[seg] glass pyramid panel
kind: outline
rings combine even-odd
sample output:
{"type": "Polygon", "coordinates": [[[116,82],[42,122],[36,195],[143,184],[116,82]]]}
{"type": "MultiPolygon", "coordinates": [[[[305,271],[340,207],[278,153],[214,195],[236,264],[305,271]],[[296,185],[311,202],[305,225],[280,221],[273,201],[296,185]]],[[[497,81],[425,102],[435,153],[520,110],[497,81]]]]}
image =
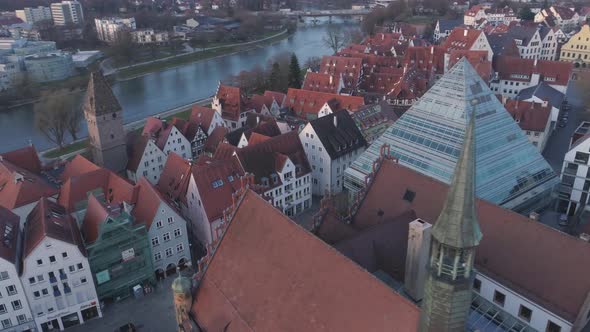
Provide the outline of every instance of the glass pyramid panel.
{"type": "Polygon", "coordinates": [[[378,159],[380,148],[383,144],[389,144],[391,155],[399,160],[400,164],[449,184],[462,147],[469,116],[475,111],[476,121],[475,139],[476,143],[476,192],[479,197],[499,205],[516,210],[543,193],[549,192],[558,181],[552,169],[534,146],[529,141],[518,125],[468,62],[464,59],[459,62],[447,73],[395,123],[360,156],[346,172],[344,185],[352,193],[358,192],[363,186],[366,176],[371,172],[373,161],[378,159]]]}

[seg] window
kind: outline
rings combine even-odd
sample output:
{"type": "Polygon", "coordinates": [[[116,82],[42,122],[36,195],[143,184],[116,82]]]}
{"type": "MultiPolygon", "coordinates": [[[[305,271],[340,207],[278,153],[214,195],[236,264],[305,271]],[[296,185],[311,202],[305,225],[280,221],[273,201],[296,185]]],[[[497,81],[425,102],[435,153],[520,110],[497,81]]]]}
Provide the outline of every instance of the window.
{"type": "Polygon", "coordinates": [[[36,281],[35,277],[30,277],[29,279],[29,283],[31,284],[35,284],[36,282],[36,281]]]}
{"type": "Polygon", "coordinates": [[[162,221],[157,221],[156,223],[156,227],[158,228],[162,228],[163,226],[163,225],[162,221]]]}
{"type": "Polygon", "coordinates": [[[529,308],[523,305],[520,305],[518,316],[522,319],[528,322],[530,322],[532,314],[532,310],[529,308]]]}
{"type": "Polygon", "coordinates": [[[43,296],[49,295],[48,294],[48,289],[44,288],[41,292],[43,296]]]}
{"type": "Polygon", "coordinates": [[[143,176],[146,177],[148,176],[148,172],[147,171],[143,171],[143,176]]]}
{"type": "Polygon", "coordinates": [[[163,234],[163,240],[164,242],[168,242],[170,239],[170,234],[168,231],[167,233],[163,234]]]}
{"type": "Polygon", "coordinates": [[[82,263],[78,263],[77,265],[77,269],[79,270],[83,269],[83,264],[82,263]]]}
{"type": "Polygon", "coordinates": [[[69,272],[75,272],[76,268],[75,269],[75,265],[70,265],[68,268],[69,272]]]}
{"type": "Polygon", "coordinates": [[[152,246],[154,246],[154,247],[158,245],[159,245],[159,238],[157,237],[155,237],[151,239],[152,246]]]}
{"type": "Polygon", "coordinates": [[[149,167],[149,161],[145,161],[144,164],[145,167],[149,167]]]}
{"type": "Polygon", "coordinates": [[[7,328],[12,326],[11,320],[9,319],[6,319],[2,320],[2,326],[3,328],[7,328]]]}
{"type": "Polygon", "coordinates": [[[50,263],[55,263],[56,261],[56,260],[55,256],[49,256],[49,259],[50,263]]]}
{"type": "Polygon", "coordinates": [[[184,249],[182,242],[180,245],[179,243],[176,247],[177,252],[182,252],[184,249]]]}
{"type": "Polygon", "coordinates": [[[174,230],[174,237],[177,238],[181,236],[181,230],[182,229],[178,228],[174,230]]]}
{"type": "Polygon", "coordinates": [[[14,310],[18,310],[22,309],[22,305],[20,300],[14,300],[16,301],[12,301],[12,306],[14,310]]]}
{"type": "Polygon", "coordinates": [[[413,200],[415,197],[415,192],[414,192],[410,190],[406,190],[403,197],[403,200],[405,200],[409,202],[413,202],[413,200]]]}
{"type": "Polygon", "coordinates": [[[5,304],[0,304],[0,314],[3,314],[7,312],[7,310],[5,304]]]}
{"type": "Polygon", "coordinates": [[[67,258],[68,256],[67,252],[62,252],[62,258],[67,258]]]}
{"type": "Polygon", "coordinates": [[[22,314],[17,316],[17,321],[18,319],[19,324],[22,324],[26,322],[26,315],[22,314]]]}
{"type": "Polygon", "coordinates": [[[480,292],[481,288],[481,280],[480,280],[476,278],[475,278],[473,282],[473,288],[475,291],[480,292]]]}
{"type": "Polygon", "coordinates": [[[548,321],[546,329],[546,332],[560,332],[561,330],[561,326],[558,325],[551,321],[548,321]]]}
{"type": "Polygon", "coordinates": [[[86,277],[82,277],[80,280],[81,283],[83,284],[87,283],[87,278],[86,277]]]}
{"type": "Polygon", "coordinates": [[[37,261],[37,265],[42,265],[43,263],[42,259],[38,259],[37,261]]]}
{"type": "Polygon", "coordinates": [[[5,280],[9,278],[9,275],[7,271],[3,271],[1,272],[0,273],[0,280],[5,280]]]}
{"type": "Polygon", "coordinates": [[[504,306],[505,300],[505,294],[502,293],[498,291],[495,291],[494,294],[494,302],[499,305],[502,306],[504,306]]]}
{"type": "Polygon", "coordinates": [[[174,223],[174,221],[173,217],[168,217],[167,221],[168,219],[168,224],[170,224],[174,223]]]}
{"type": "Polygon", "coordinates": [[[162,258],[161,254],[162,253],[158,252],[154,254],[154,260],[156,261],[160,261],[162,258]]]}
{"type": "Polygon", "coordinates": [[[39,291],[35,291],[33,294],[35,298],[39,298],[41,296],[39,291]]]}
{"type": "Polygon", "coordinates": [[[166,257],[171,257],[173,254],[173,248],[167,248],[165,254],[166,252],[166,257]]]}
{"type": "Polygon", "coordinates": [[[11,285],[6,287],[6,292],[7,290],[8,295],[13,295],[17,294],[17,291],[15,285],[11,285]]]}

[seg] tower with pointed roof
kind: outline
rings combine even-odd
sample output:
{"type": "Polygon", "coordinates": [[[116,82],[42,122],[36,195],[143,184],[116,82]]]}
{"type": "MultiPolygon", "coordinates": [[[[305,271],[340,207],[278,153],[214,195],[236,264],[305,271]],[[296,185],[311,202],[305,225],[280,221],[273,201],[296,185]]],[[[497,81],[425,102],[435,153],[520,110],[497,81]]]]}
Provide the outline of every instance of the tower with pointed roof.
{"type": "Polygon", "coordinates": [[[123,125],[122,114],[122,109],[105,78],[101,72],[93,72],[90,77],[83,107],[85,117],[88,127],[90,147],[94,163],[112,170],[116,172],[121,172],[125,170],[127,162],[126,135],[123,125]]]}
{"type": "Polygon", "coordinates": [[[473,269],[476,248],[482,237],[477,217],[475,205],[475,114],[472,113],[466,130],[463,148],[457,164],[445,203],[431,234],[431,245],[430,262],[428,266],[428,276],[425,284],[424,297],[420,321],[420,332],[427,332],[464,331],[472,299],[472,286],[475,273],[473,269]]]}

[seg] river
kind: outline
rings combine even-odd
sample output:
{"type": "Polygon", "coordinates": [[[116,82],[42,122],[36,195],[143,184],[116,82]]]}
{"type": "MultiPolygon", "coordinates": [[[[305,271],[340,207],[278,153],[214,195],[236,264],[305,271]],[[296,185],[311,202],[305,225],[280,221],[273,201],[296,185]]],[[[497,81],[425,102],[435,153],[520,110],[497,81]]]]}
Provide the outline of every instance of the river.
{"type": "MultiPolygon", "coordinates": [[[[219,81],[245,70],[251,69],[258,65],[265,66],[268,60],[274,56],[283,52],[295,52],[301,65],[310,57],[328,55],[332,52],[322,41],[329,24],[342,28],[357,27],[359,22],[351,20],[333,19],[331,24],[327,19],[321,19],[318,24],[306,24],[298,28],[295,34],[286,39],[269,46],[262,46],[249,51],[217,58],[201,61],[169,69],[114,83],[112,87],[123,109],[124,122],[127,123],[214,95],[219,81]]],[[[54,146],[34,127],[34,114],[32,104],[0,113],[0,152],[14,150],[32,142],[39,151],[54,146]]],[[[84,125],[82,136],[86,135],[85,123],[84,125]]]]}

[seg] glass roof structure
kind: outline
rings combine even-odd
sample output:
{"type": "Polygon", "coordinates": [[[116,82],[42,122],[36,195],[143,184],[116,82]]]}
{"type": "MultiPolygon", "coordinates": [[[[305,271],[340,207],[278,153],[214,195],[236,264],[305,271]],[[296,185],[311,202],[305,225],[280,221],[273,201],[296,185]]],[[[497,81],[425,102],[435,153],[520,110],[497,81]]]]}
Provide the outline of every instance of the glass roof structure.
{"type": "Polygon", "coordinates": [[[476,193],[478,197],[509,209],[525,213],[537,207],[541,201],[547,198],[559,180],[547,162],[538,151],[528,140],[525,134],[466,59],[462,59],[438,81],[395,123],[391,126],[346,170],[344,184],[345,188],[352,194],[359,192],[364,186],[365,180],[372,170],[374,161],[379,158],[381,147],[385,144],[389,145],[391,155],[403,165],[421,173],[446,183],[450,183],[456,163],[462,149],[464,137],[470,115],[475,112],[476,174],[476,193]]]}

